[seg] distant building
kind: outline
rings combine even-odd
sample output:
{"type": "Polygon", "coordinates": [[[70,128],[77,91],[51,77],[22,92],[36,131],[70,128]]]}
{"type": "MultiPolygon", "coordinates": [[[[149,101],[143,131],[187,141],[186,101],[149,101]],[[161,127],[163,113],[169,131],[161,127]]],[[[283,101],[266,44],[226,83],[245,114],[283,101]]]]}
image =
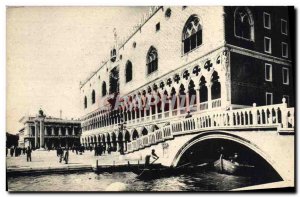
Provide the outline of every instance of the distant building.
{"type": "Polygon", "coordinates": [[[69,120],[58,118],[48,117],[44,114],[42,110],[40,110],[39,115],[33,116],[23,116],[20,120],[25,126],[19,130],[19,143],[18,143],[20,147],[25,147],[29,146],[33,148],[40,148],[51,149],[59,147],[59,146],[64,147],[71,147],[74,145],[80,145],[80,120],[69,120]]]}
{"type": "Polygon", "coordinates": [[[288,21],[293,17],[289,7],[238,7],[234,6],[216,7],[184,7],[155,6],[149,11],[128,37],[120,41],[115,38],[115,45],[111,48],[110,55],[105,63],[80,86],[82,117],[82,130],[81,143],[88,147],[101,144],[105,147],[115,150],[121,149],[125,150],[128,142],[141,138],[172,119],[179,117],[189,111],[193,113],[204,113],[211,110],[223,110],[250,107],[254,102],[258,106],[277,104],[282,103],[283,97],[289,106],[294,106],[294,66],[293,61],[294,49],[293,41],[295,29],[292,21],[288,21]],[[152,102],[152,98],[162,98],[166,96],[168,100],[159,99],[157,103],[147,109],[147,103],[152,102]],[[175,105],[171,106],[169,101],[175,97],[175,105]],[[117,102],[121,102],[121,107],[117,108],[113,106],[117,102]],[[126,123],[126,129],[119,127],[126,123]],[[117,100],[116,94],[123,98],[117,100]]]}
{"type": "Polygon", "coordinates": [[[11,134],[7,132],[6,133],[6,147],[11,148],[9,147],[16,146],[18,145],[19,135],[20,134],[14,134],[16,135],[12,134],[11,134]]]}

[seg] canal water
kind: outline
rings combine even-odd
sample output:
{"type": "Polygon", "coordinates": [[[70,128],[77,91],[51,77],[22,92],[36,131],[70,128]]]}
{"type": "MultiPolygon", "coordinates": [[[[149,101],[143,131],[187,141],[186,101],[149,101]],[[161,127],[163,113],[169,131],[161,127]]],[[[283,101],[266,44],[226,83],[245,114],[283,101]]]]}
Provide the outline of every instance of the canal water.
{"type": "Polygon", "coordinates": [[[129,172],[120,172],[96,174],[92,172],[80,172],[82,173],[63,174],[41,175],[28,176],[8,177],[7,180],[9,191],[105,191],[107,187],[113,183],[118,182],[125,183],[126,187],[125,191],[224,191],[234,189],[266,182],[266,180],[259,180],[254,177],[237,176],[221,174],[214,172],[198,172],[191,174],[183,174],[170,177],[162,177],[157,179],[147,180],[138,180],[136,174],[129,172]]]}

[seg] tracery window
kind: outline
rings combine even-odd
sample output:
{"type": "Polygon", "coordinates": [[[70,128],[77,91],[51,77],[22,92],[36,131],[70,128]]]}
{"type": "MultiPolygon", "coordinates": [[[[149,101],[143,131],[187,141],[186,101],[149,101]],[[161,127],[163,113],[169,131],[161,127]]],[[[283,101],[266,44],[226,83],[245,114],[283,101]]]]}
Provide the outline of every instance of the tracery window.
{"type": "Polygon", "coordinates": [[[247,8],[243,7],[240,7],[235,10],[234,19],[235,26],[234,24],[235,37],[236,36],[244,39],[253,41],[254,39],[254,22],[251,11],[247,8]]]}
{"type": "Polygon", "coordinates": [[[157,50],[152,46],[151,46],[147,54],[147,74],[150,74],[158,69],[158,57],[157,50]]]}
{"type": "Polygon", "coordinates": [[[192,15],[187,21],[183,30],[183,41],[182,39],[183,45],[183,50],[184,54],[194,49],[202,44],[202,27],[200,23],[200,21],[198,17],[194,15],[192,15]]]}

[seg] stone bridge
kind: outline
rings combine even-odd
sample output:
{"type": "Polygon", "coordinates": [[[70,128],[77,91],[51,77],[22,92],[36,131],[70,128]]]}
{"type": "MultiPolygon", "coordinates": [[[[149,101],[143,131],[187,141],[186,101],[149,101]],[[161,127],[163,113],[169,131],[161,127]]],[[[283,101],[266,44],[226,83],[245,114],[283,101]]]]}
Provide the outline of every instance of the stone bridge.
{"type": "Polygon", "coordinates": [[[180,118],[171,121],[160,128],[146,135],[127,143],[127,150],[124,157],[128,160],[144,160],[145,156],[151,154],[151,150],[155,149],[156,154],[161,158],[156,162],[166,166],[173,167],[177,167],[180,160],[184,153],[190,149],[193,145],[201,143],[207,140],[215,140],[220,139],[237,143],[253,151],[267,162],[281,177],[285,181],[294,184],[294,129],[294,108],[287,108],[286,103],[282,104],[258,107],[255,106],[242,109],[223,111],[213,111],[195,115],[189,118],[180,118]]]}
{"type": "Polygon", "coordinates": [[[284,98],[283,103],[279,104],[264,106],[257,106],[247,107],[240,109],[216,109],[194,112],[191,118],[183,115],[169,116],[150,116],[146,118],[141,118],[136,121],[127,121],[125,127],[116,124],[98,129],[88,132],[84,132],[81,137],[81,143],[88,148],[92,146],[97,146],[101,145],[107,150],[124,152],[123,159],[133,162],[137,160],[143,162],[146,155],[151,154],[151,150],[155,149],[156,154],[161,158],[156,162],[168,167],[178,167],[185,153],[188,153],[193,147],[209,142],[213,144],[217,141],[236,144],[244,150],[255,155],[261,160],[269,166],[285,181],[294,185],[294,108],[288,108],[284,98]]]}

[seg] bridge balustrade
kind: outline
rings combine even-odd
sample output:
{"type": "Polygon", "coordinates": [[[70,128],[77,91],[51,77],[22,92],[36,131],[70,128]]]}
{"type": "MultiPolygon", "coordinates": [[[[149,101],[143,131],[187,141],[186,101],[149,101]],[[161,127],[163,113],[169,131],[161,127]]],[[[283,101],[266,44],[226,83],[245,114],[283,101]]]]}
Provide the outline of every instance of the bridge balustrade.
{"type": "Polygon", "coordinates": [[[149,144],[149,136],[147,135],[142,137],[142,141],[143,147],[150,145],[149,144]]]}
{"type": "MultiPolygon", "coordinates": [[[[177,109],[171,111],[163,112],[158,114],[154,114],[146,118],[146,121],[141,121],[145,118],[139,117],[140,121],[133,121],[129,120],[127,123],[127,128],[135,128],[148,122],[155,125],[162,115],[165,116],[163,120],[171,123],[145,136],[141,139],[134,140],[130,143],[128,143],[127,152],[137,150],[146,146],[150,146],[159,142],[172,138],[177,135],[182,134],[185,132],[199,132],[211,129],[228,129],[258,128],[277,127],[279,129],[289,128],[294,129],[294,108],[288,108],[286,103],[281,104],[261,106],[252,105],[254,106],[241,109],[231,109],[227,110],[223,109],[215,109],[210,111],[198,112],[192,114],[192,117],[188,118],[183,117],[186,115],[174,116],[170,116],[171,114],[176,114],[181,111],[177,109]],[[155,122],[151,119],[156,117],[155,122]]],[[[110,125],[106,127],[96,129],[88,135],[96,135],[100,133],[107,133],[107,129],[118,130],[119,125],[110,125]]],[[[200,103],[204,105],[206,103],[200,103]]]]}
{"type": "Polygon", "coordinates": [[[140,149],[144,147],[143,145],[143,141],[142,138],[138,138],[137,141],[137,145],[138,149],[140,149]]]}
{"type": "Polygon", "coordinates": [[[163,137],[164,139],[168,139],[173,138],[171,131],[171,126],[165,126],[163,129],[163,137]]]}
{"type": "Polygon", "coordinates": [[[132,145],[130,141],[128,144],[127,142],[127,152],[131,152],[132,150],[132,145]]]}
{"type": "Polygon", "coordinates": [[[160,142],[164,140],[163,139],[162,131],[163,130],[159,129],[155,131],[156,141],[156,142],[160,142]]]}
{"type": "Polygon", "coordinates": [[[132,143],[132,149],[133,151],[138,150],[138,145],[136,140],[133,140],[132,143]]]}
{"type": "Polygon", "coordinates": [[[152,145],[150,144],[155,144],[156,142],[156,135],[153,131],[153,133],[150,133],[149,136],[149,144],[152,145]]]}

